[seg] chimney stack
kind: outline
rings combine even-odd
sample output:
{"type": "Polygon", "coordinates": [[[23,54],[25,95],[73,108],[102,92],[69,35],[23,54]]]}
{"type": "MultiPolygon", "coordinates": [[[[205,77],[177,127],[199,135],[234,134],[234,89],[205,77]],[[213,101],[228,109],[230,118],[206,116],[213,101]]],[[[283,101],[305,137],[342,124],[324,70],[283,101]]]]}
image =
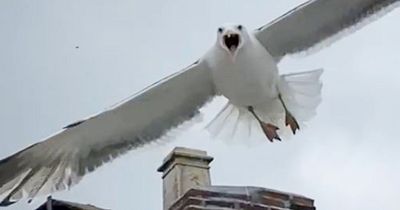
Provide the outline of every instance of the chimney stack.
{"type": "Polygon", "coordinates": [[[162,172],[163,184],[163,209],[168,210],[173,203],[186,193],[185,192],[193,188],[200,187],[210,186],[211,184],[209,169],[209,164],[213,159],[213,157],[207,155],[206,151],[190,149],[181,147],[176,147],[164,160],[162,165],[158,168],[158,172],[162,172]]]}

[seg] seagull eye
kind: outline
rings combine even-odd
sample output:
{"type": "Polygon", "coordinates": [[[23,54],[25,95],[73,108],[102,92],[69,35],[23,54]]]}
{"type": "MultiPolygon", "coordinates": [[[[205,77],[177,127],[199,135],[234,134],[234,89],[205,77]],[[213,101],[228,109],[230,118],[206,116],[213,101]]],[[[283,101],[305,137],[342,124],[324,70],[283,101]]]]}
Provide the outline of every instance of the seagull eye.
{"type": "Polygon", "coordinates": [[[242,30],[243,26],[242,25],[238,25],[237,28],[238,30],[242,30]]]}
{"type": "Polygon", "coordinates": [[[219,27],[221,28],[218,28],[218,32],[221,33],[223,32],[223,28],[219,27]]]}

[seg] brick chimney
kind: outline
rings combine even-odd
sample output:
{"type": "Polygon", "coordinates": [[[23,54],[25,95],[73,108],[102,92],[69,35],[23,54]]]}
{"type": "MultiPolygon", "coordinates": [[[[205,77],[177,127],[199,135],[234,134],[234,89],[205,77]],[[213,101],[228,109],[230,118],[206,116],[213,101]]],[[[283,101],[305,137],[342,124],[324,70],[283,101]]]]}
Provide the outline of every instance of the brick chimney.
{"type": "Polygon", "coordinates": [[[191,149],[180,147],[176,147],[164,160],[162,165],[158,168],[158,172],[162,172],[163,184],[163,209],[168,210],[174,202],[175,202],[180,198],[189,190],[195,188],[211,186],[211,183],[209,169],[209,165],[213,158],[207,155],[205,151],[191,149]]]}
{"type": "Polygon", "coordinates": [[[190,149],[178,147],[173,150],[165,159],[158,171],[163,173],[163,190],[164,202],[163,209],[166,210],[230,210],[291,210],[315,210],[314,200],[301,195],[279,191],[262,187],[244,186],[225,186],[211,185],[209,170],[209,164],[213,159],[204,151],[190,149]]]}

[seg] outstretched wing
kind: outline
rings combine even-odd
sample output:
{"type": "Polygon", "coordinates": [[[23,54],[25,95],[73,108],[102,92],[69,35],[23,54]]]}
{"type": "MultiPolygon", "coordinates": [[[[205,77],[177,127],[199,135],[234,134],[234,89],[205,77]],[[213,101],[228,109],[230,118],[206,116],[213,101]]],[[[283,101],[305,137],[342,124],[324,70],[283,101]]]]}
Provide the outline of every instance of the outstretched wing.
{"type": "Polygon", "coordinates": [[[75,184],[87,173],[92,171],[106,162],[130,150],[156,140],[168,131],[195,116],[201,106],[214,96],[215,92],[210,72],[205,62],[200,61],[187,68],[156,83],[115,107],[97,115],[77,122],[67,126],[60,132],[9,157],[0,161],[0,197],[5,197],[0,206],[7,206],[23,198],[32,198],[38,195],[48,194],[52,192],[62,190],[75,184]]]}
{"type": "MultiPolygon", "coordinates": [[[[298,53],[308,49],[354,25],[359,26],[363,25],[358,23],[362,23],[365,18],[375,14],[385,14],[398,5],[399,0],[310,0],[292,10],[268,24],[258,29],[255,34],[258,39],[271,54],[277,60],[288,54],[298,53]]],[[[352,29],[359,28],[354,26],[352,29]]]]}

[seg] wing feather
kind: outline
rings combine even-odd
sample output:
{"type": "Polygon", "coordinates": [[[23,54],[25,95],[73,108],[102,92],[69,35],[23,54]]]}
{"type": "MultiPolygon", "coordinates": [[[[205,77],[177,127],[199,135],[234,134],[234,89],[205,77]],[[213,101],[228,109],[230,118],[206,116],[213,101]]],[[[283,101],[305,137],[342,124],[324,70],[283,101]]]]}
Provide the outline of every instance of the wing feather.
{"type": "MultiPolygon", "coordinates": [[[[377,14],[383,15],[390,11],[399,5],[397,0],[310,0],[297,7],[268,24],[258,29],[255,33],[258,39],[277,61],[286,55],[305,51],[330,38],[339,38],[334,36],[340,34],[346,29],[351,27],[352,31],[359,28],[367,17],[377,14]]],[[[331,39],[333,42],[335,39],[331,39]]]]}
{"type": "Polygon", "coordinates": [[[154,84],[130,98],[120,103],[106,111],[85,120],[81,120],[67,126],[60,132],[11,156],[0,161],[0,197],[4,197],[0,206],[7,206],[23,198],[32,198],[38,195],[50,194],[55,191],[63,190],[79,182],[82,177],[107,162],[126,152],[156,140],[172,129],[195,116],[204,104],[215,95],[214,87],[210,72],[205,62],[200,61],[185,69],[154,84]]]}

